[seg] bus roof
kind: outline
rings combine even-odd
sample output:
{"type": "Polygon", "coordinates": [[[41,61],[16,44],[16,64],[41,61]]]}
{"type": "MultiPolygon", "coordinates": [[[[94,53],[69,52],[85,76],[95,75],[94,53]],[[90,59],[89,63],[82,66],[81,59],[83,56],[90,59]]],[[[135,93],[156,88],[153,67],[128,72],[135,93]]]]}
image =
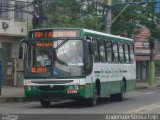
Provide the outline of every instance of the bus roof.
{"type": "Polygon", "coordinates": [[[101,39],[101,37],[104,38],[102,37],[106,38],[104,37],[113,38],[119,40],[124,40],[132,42],[134,40],[129,38],[128,38],[115,35],[110,34],[97,31],[88,29],[80,28],[42,28],[38,29],[34,29],[29,31],[30,32],[36,31],[51,30],[79,30],[84,33],[81,34],[86,35],[91,35],[91,37],[95,36],[99,36],[101,39]]]}
{"type": "Polygon", "coordinates": [[[122,40],[133,41],[133,39],[128,38],[119,36],[106,33],[96,31],[87,29],[83,29],[84,31],[84,32],[98,35],[111,38],[121,39],[122,40]]]}

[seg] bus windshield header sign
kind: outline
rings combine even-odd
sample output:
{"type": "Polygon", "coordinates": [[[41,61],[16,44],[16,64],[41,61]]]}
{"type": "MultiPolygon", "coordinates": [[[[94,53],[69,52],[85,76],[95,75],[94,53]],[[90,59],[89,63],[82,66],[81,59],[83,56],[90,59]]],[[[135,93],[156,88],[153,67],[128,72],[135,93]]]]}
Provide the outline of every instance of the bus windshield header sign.
{"type": "Polygon", "coordinates": [[[80,31],[78,30],[40,30],[38,31],[31,31],[29,35],[29,38],[69,38],[67,37],[72,38],[80,37],[80,31]]]}

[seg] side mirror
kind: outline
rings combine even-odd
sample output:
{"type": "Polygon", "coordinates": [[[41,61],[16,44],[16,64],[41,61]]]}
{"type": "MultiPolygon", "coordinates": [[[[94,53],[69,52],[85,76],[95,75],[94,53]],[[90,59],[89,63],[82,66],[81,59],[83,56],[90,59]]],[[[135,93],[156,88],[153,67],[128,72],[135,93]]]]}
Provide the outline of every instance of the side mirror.
{"type": "Polygon", "coordinates": [[[23,47],[20,47],[19,50],[19,59],[22,59],[23,57],[23,47]]]}
{"type": "Polygon", "coordinates": [[[95,49],[94,51],[94,45],[91,43],[89,43],[89,49],[92,55],[93,54],[94,54],[95,49]]]}
{"type": "Polygon", "coordinates": [[[90,37],[85,36],[87,37],[85,38],[87,42],[88,48],[89,46],[89,50],[91,54],[95,54],[94,53],[95,49],[94,51],[94,46],[92,42],[91,43],[92,38],[90,37]]]}

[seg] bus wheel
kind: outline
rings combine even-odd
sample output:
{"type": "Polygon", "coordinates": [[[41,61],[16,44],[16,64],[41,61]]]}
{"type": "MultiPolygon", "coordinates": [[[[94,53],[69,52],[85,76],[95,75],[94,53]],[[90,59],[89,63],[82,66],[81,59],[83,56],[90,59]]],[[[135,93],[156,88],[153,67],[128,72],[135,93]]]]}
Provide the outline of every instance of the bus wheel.
{"type": "Polygon", "coordinates": [[[97,90],[95,88],[93,97],[88,99],[89,105],[89,106],[93,107],[96,106],[97,102],[98,95],[97,94],[97,90]]]}
{"type": "Polygon", "coordinates": [[[40,101],[43,108],[44,107],[49,107],[51,103],[51,101],[40,100],[42,101],[40,101]]]}

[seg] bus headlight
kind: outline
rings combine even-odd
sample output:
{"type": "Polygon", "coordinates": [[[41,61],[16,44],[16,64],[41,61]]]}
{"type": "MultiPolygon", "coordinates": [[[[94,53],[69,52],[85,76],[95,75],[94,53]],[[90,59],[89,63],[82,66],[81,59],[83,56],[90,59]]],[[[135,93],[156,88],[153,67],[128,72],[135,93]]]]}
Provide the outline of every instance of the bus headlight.
{"type": "Polygon", "coordinates": [[[73,86],[69,86],[68,89],[73,89],[73,86]]]}
{"type": "Polygon", "coordinates": [[[79,86],[77,85],[72,85],[67,88],[71,90],[74,89],[78,90],[79,88],[79,86]]]}
{"type": "Polygon", "coordinates": [[[32,89],[36,90],[36,86],[33,86],[32,89]]]}
{"type": "Polygon", "coordinates": [[[74,89],[77,89],[78,91],[79,88],[77,84],[76,86],[75,84],[74,89]]]}
{"type": "Polygon", "coordinates": [[[30,90],[32,89],[31,86],[28,86],[27,89],[30,90]]]}

